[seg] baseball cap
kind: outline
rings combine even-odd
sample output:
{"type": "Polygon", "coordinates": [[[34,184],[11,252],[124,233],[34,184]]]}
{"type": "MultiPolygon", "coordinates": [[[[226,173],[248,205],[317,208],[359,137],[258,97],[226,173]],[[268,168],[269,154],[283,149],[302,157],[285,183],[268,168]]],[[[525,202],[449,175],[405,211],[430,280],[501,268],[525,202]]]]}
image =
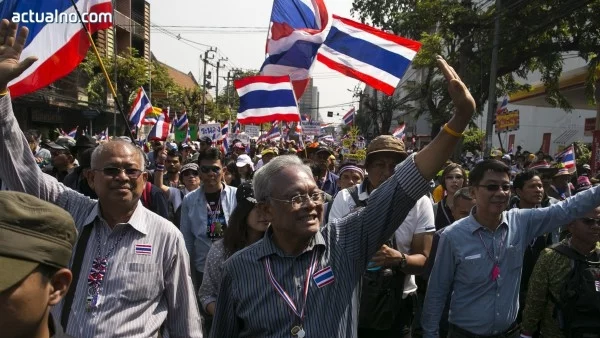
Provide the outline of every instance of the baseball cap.
{"type": "Polygon", "coordinates": [[[197,172],[199,171],[199,167],[197,163],[186,163],[181,167],[180,172],[181,173],[185,172],[187,170],[192,170],[197,172]]]}
{"type": "Polygon", "coordinates": [[[247,165],[250,165],[253,170],[254,168],[254,166],[252,161],[249,155],[245,154],[241,154],[243,155],[239,155],[236,162],[236,166],[239,167],[243,167],[247,165]]]}
{"type": "Polygon", "coordinates": [[[245,149],[245,147],[242,142],[238,142],[234,143],[233,147],[236,148],[241,149],[245,149]]]}
{"type": "Polygon", "coordinates": [[[582,166],[584,168],[582,169],[591,170],[591,168],[589,164],[585,164],[582,166]]]}
{"type": "Polygon", "coordinates": [[[278,149],[274,147],[270,147],[262,151],[261,155],[263,156],[269,154],[274,154],[272,155],[277,156],[278,154],[278,149]]]}
{"type": "Polygon", "coordinates": [[[382,152],[389,152],[407,155],[404,144],[401,140],[390,135],[380,135],[373,139],[368,145],[366,153],[367,157],[372,154],[382,152]]]}
{"type": "Polygon", "coordinates": [[[69,213],[53,204],[47,202],[30,195],[19,192],[9,191],[0,191],[0,292],[10,288],[28,275],[41,264],[57,268],[64,268],[68,267],[72,252],[77,236],[77,231],[73,219],[69,213]]]}

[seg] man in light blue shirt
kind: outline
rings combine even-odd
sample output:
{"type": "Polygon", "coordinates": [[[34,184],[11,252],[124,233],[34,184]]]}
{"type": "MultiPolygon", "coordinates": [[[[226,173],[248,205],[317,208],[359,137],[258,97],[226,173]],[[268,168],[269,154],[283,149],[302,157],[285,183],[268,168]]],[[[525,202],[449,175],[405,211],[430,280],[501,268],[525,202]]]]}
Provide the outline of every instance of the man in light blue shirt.
{"type": "Polygon", "coordinates": [[[497,160],[486,160],[477,164],[470,174],[471,192],[477,203],[469,216],[454,223],[442,233],[425,300],[422,319],[425,338],[439,337],[438,326],[447,297],[451,297],[449,317],[449,337],[501,336],[506,337],[519,337],[516,321],[519,306],[518,295],[525,247],[535,238],[581,217],[600,204],[600,190],[596,187],[547,208],[529,209],[513,209],[505,211],[510,195],[509,167],[497,160]]]}

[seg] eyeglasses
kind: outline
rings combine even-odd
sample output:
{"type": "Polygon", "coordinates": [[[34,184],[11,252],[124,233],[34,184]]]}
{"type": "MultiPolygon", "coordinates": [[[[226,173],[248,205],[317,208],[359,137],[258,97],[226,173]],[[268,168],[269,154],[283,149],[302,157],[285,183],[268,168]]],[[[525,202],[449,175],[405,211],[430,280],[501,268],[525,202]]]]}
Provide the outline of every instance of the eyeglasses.
{"type": "Polygon", "coordinates": [[[201,172],[206,174],[210,172],[211,171],[215,173],[219,173],[220,172],[222,168],[215,166],[208,166],[202,165],[204,166],[200,166],[200,170],[201,172]]]}
{"type": "Polygon", "coordinates": [[[600,225],[600,219],[596,218],[581,218],[582,223],[589,226],[596,225],[600,225]]]}
{"type": "Polygon", "coordinates": [[[495,184],[490,184],[486,185],[477,185],[477,187],[482,187],[487,189],[487,191],[491,192],[495,192],[499,190],[500,189],[502,189],[503,192],[507,192],[510,191],[511,187],[511,185],[509,184],[501,184],[503,185],[495,184]]]}
{"type": "Polygon", "coordinates": [[[446,176],[446,179],[451,180],[456,179],[454,180],[459,180],[463,179],[463,176],[461,175],[450,175],[446,176]]]}
{"type": "Polygon", "coordinates": [[[315,205],[320,205],[324,203],[324,191],[320,191],[307,195],[297,195],[288,200],[283,199],[271,198],[270,199],[277,201],[286,203],[291,204],[292,208],[298,209],[308,202],[310,199],[315,205]]]}
{"type": "Polygon", "coordinates": [[[192,170],[187,170],[182,173],[183,176],[197,176],[199,175],[198,171],[192,170]]]}
{"type": "Polygon", "coordinates": [[[138,169],[130,168],[104,167],[106,168],[100,169],[93,169],[96,171],[102,171],[104,175],[112,177],[116,177],[122,173],[123,172],[125,172],[126,176],[127,176],[132,179],[136,179],[141,175],[143,171],[138,169]]]}

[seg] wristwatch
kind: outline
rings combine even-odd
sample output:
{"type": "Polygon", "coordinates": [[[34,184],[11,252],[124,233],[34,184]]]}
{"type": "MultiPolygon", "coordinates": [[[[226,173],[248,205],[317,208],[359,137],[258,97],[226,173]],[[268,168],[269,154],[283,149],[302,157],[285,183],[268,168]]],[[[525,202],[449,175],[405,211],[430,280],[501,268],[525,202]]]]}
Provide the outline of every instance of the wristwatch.
{"type": "Polygon", "coordinates": [[[404,253],[401,253],[401,255],[400,268],[402,269],[406,268],[408,261],[407,263],[407,259],[404,253]]]}

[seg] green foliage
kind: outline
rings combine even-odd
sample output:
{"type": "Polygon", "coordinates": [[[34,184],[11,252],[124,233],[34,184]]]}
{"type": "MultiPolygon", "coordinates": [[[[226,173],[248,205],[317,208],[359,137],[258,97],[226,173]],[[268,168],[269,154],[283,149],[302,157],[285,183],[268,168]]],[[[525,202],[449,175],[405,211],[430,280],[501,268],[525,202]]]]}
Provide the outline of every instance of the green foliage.
{"type": "Polygon", "coordinates": [[[478,151],[482,151],[482,143],[486,133],[482,130],[477,128],[470,128],[465,131],[463,135],[463,150],[466,151],[473,152],[478,151]]]}
{"type": "Polygon", "coordinates": [[[530,72],[539,71],[546,86],[546,100],[553,105],[568,110],[572,107],[558,90],[558,79],[562,72],[563,52],[575,52],[590,63],[590,72],[586,82],[588,101],[593,102],[593,84],[597,80],[598,54],[600,35],[590,33],[600,31],[600,21],[596,19],[600,9],[600,0],[502,0],[503,6],[498,12],[491,1],[488,6],[470,0],[454,1],[432,0],[353,0],[353,12],[363,21],[402,36],[421,41],[423,45],[421,50],[413,62],[413,66],[421,71],[422,80],[415,84],[406,84],[420,93],[420,98],[414,105],[416,115],[431,114],[432,124],[438,124],[448,119],[453,107],[435,63],[435,54],[440,54],[454,67],[477,101],[477,115],[484,110],[483,104],[488,98],[489,76],[495,16],[500,15],[501,27],[498,60],[498,96],[527,88],[519,84],[517,79],[526,77],[530,72]]]}
{"type": "Polygon", "coordinates": [[[591,157],[592,153],[590,148],[585,144],[581,142],[574,142],[574,146],[576,161],[577,166],[581,166],[584,164],[590,164],[591,160],[591,157]]]}

